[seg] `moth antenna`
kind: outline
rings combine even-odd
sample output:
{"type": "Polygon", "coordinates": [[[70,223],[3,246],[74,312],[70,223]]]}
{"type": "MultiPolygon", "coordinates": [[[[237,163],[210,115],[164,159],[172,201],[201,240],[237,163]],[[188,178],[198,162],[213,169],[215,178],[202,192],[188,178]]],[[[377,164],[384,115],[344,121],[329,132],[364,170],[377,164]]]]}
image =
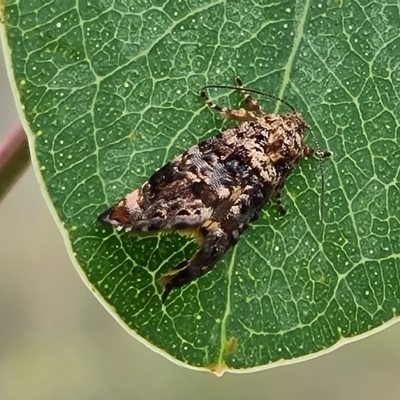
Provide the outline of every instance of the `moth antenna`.
{"type": "Polygon", "coordinates": [[[246,87],[240,88],[235,86],[227,85],[207,85],[203,87],[201,91],[206,91],[204,90],[212,88],[221,89],[226,89],[241,90],[241,89],[251,93],[255,93],[278,101],[290,108],[293,112],[296,112],[296,109],[289,103],[283,99],[273,94],[272,94],[255,89],[251,89],[246,87]]]}
{"type": "MultiPolygon", "coordinates": [[[[322,161],[323,161],[322,157],[319,157],[319,166],[321,177],[321,186],[320,207],[320,220],[323,221],[324,209],[324,200],[325,182],[324,171],[322,161]]],[[[314,132],[311,127],[311,126],[307,125],[306,127],[308,128],[314,141],[316,150],[316,154],[321,156],[324,152],[321,149],[320,145],[314,132]]]]}

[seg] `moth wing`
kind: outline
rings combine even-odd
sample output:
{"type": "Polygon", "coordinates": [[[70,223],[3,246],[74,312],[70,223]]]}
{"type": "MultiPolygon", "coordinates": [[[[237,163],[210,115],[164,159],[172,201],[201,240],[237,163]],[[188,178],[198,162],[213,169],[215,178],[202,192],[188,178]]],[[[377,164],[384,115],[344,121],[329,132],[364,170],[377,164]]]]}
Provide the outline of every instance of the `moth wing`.
{"type": "Polygon", "coordinates": [[[114,226],[116,229],[135,232],[147,232],[174,229],[181,230],[196,229],[202,225],[204,221],[208,219],[212,213],[212,209],[206,206],[196,192],[196,180],[189,171],[179,168],[179,159],[174,159],[155,172],[143,185],[125,196],[98,217],[98,221],[114,226]]]}
{"type": "Polygon", "coordinates": [[[135,232],[147,232],[173,229],[180,230],[197,230],[206,223],[217,210],[220,216],[230,208],[223,205],[231,204],[232,193],[242,189],[243,184],[238,177],[237,171],[229,171],[224,163],[221,163],[215,151],[218,144],[216,137],[211,137],[190,148],[156,171],[144,184],[127,195],[99,216],[100,221],[114,226],[118,229],[135,232]]]}

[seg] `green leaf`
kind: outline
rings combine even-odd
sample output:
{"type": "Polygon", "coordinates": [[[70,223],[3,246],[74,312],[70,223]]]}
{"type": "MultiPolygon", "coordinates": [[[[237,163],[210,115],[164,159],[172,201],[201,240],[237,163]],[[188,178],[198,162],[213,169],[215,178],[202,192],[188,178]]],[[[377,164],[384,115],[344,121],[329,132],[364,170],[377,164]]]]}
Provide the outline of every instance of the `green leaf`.
{"type": "MultiPolygon", "coordinates": [[[[400,37],[399,4],[390,0],[378,2],[306,1],[217,1],[202,0],[174,1],[105,0],[101,2],[5,0],[3,35],[9,47],[9,59],[38,177],[65,237],[73,261],[84,280],[109,311],[129,332],[160,352],[190,366],[209,369],[220,375],[226,370],[265,367],[271,363],[291,362],[348,342],[349,338],[365,334],[400,315],[400,198],[399,95],[400,91],[399,56],[400,37]],[[148,237],[120,234],[100,225],[95,219],[100,212],[146,180],[155,169],[192,144],[226,127],[224,119],[209,110],[198,96],[199,89],[206,83],[231,84],[238,74],[248,86],[283,96],[302,112],[323,147],[334,154],[325,164],[324,220],[319,222],[319,202],[321,195],[321,174],[316,160],[303,160],[285,185],[282,198],[288,214],[280,218],[273,204],[266,205],[259,220],[250,226],[240,240],[208,274],[189,285],[172,292],[165,306],[161,305],[157,278],[195,250],[194,244],[176,234],[148,237]]],[[[239,95],[213,91],[212,96],[220,103],[238,105],[239,95]]],[[[273,110],[281,106],[263,99],[263,108],[273,110]]]]}

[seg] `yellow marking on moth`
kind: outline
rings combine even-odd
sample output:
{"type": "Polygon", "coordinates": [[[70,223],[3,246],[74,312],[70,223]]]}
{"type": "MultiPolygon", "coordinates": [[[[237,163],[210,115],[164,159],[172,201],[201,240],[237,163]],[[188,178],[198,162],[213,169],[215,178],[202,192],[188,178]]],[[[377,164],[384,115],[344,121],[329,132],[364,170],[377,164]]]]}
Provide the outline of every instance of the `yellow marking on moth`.
{"type": "Polygon", "coordinates": [[[186,229],[166,228],[162,228],[157,230],[151,231],[129,231],[124,233],[129,234],[143,238],[158,236],[164,236],[172,233],[176,233],[180,234],[186,238],[193,239],[197,244],[201,244],[203,239],[200,234],[196,229],[186,229]]]}
{"type": "Polygon", "coordinates": [[[180,229],[182,230],[171,229],[171,231],[173,230],[180,233],[185,236],[195,240],[200,246],[203,241],[203,237],[200,233],[198,229],[193,228],[193,229],[187,228],[189,229],[180,229]]]}
{"type": "Polygon", "coordinates": [[[220,228],[220,226],[219,222],[211,220],[207,220],[203,222],[202,227],[208,229],[206,230],[212,231],[216,230],[220,228]]]}
{"type": "Polygon", "coordinates": [[[230,196],[230,200],[232,201],[236,201],[239,197],[241,193],[241,188],[239,187],[235,187],[234,186],[233,191],[230,196]]]}
{"type": "Polygon", "coordinates": [[[177,275],[179,273],[183,270],[187,268],[187,264],[183,264],[185,265],[181,268],[180,269],[170,270],[160,276],[160,277],[157,281],[160,285],[165,286],[166,286],[173,276],[177,275]]]}

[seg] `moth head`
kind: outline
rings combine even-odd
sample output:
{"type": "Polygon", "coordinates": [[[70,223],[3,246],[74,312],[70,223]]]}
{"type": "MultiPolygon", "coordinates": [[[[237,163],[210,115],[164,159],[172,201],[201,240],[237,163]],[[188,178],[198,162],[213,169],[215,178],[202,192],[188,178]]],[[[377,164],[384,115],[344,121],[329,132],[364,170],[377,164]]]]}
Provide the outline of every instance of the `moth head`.
{"type": "Polygon", "coordinates": [[[295,163],[302,155],[304,132],[307,126],[301,114],[295,112],[291,112],[280,116],[281,118],[275,129],[270,132],[268,141],[272,149],[270,157],[273,162],[284,161],[291,163],[295,163]]]}

